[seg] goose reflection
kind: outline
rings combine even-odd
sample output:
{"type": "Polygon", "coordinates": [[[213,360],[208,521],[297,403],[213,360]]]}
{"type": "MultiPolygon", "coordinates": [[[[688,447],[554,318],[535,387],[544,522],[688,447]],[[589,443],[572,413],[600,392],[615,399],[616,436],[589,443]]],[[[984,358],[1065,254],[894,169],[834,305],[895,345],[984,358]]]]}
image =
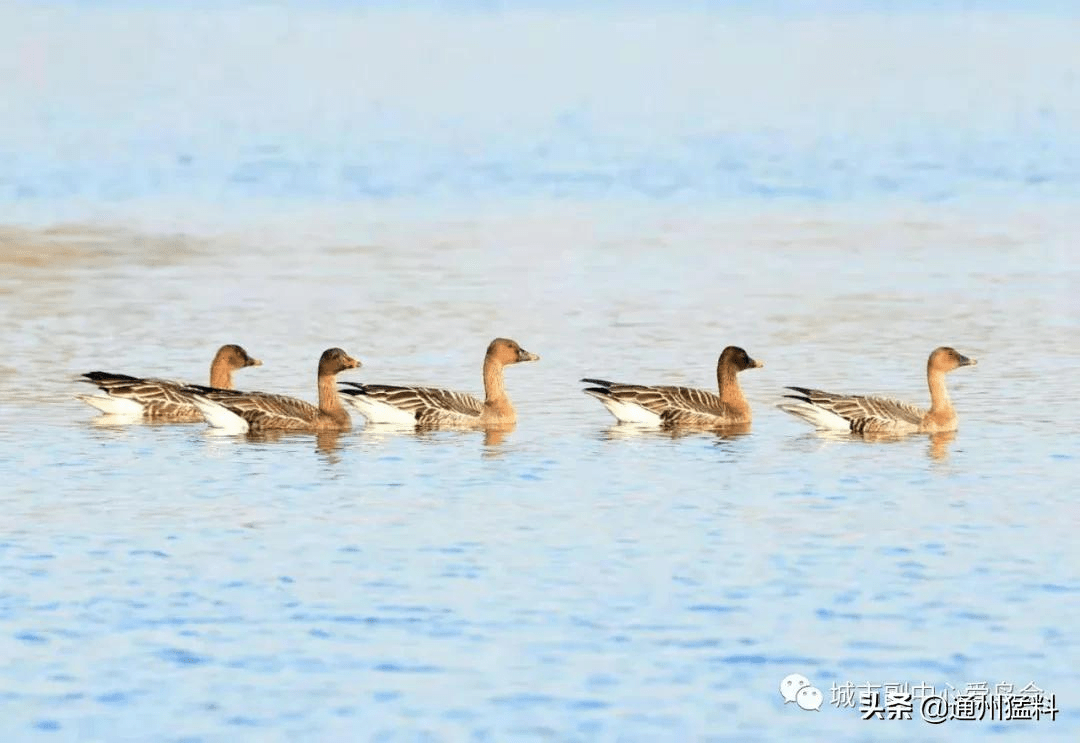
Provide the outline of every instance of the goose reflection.
{"type": "Polygon", "coordinates": [[[447,434],[472,437],[479,432],[483,433],[482,457],[491,458],[501,456],[504,450],[503,446],[508,435],[516,429],[516,422],[504,422],[480,427],[462,426],[458,427],[436,426],[416,427],[417,436],[433,441],[441,435],[447,434]]]}
{"type": "Polygon", "coordinates": [[[931,458],[940,461],[948,458],[949,454],[949,444],[954,441],[957,435],[956,431],[949,431],[945,432],[940,432],[929,435],[930,444],[928,449],[928,453],[931,458]]]}
{"type": "MultiPolygon", "coordinates": [[[[839,431],[819,430],[798,437],[803,441],[817,441],[823,444],[827,442],[862,442],[873,445],[893,444],[912,440],[918,438],[918,434],[912,434],[881,432],[873,432],[855,433],[839,431]]],[[[928,446],[927,453],[930,458],[939,461],[947,458],[949,454],[949,444],[956,439],[957,431],[947,431],[927,434],[928,446]]]]}
{"type": "Polygon", "coordinates": [[[210,438],[217,440],[228,440],[257,445],[275,445],[288,443],[303,444],[314,438],[315,451],[326,458],[328,462],[333,463],[340,461],[338,453],[341,449],[344,432],[331,430],[309,433],[281,430],[272,430],[250,431],[240,436],[215,433],[215,429],[208,429],[203,433],[210,438]]]}
{"type": "Polygon", "coordinates": [[[751,423],[735,424],[720,426],[672,426],[660,427],[627,423],[616,423],[599,431],[598,438],[609,441],[644,439],[649,438],[675,440],[697,436],[706,436],[713,437],[720,441],[728,440],[749,434],[751,430],[751,423]]]}
{"type": "Polygon", "coordinates": [[[339,463],[340,459],[337,453],[341,446],[341,441],[342,433],[339,431],[320,431],[315,435],[316,441],[316,452],[324,457],[329,463],[334,464],[339,463]]]}
{"type": "Polygon", "coordinates": [[[511,425],[491,426],[484,428],[484,456],[488,457],[501,455],[503,452],[502,446],[507,436],[514,431],[516,425],[510,424],[511,425]]]}
{"type": "MultiPolygon", "coordinates": [[[[926,451],[930,458],[940,460],[947,458],[949,453],[949,443],[956,439],[957,431],[943,431],[926,435],[930,445],[926,451]]],[[[849,438],[856,438],[872,444],[885,443],[894,443],[913,439],[912,435],[883,433],[867,433],[860,434],[849,434],[849,438]]]]}
{"type": "Polygon", "coordinates": [[[131,428],[137,425],[146,428],[163,428],[182,429],[186,426],[194,426],[195,422],[187,421],[178,421],[167,419],[159,419],[149,418],[139,415],[117,414],[102,414],[97,416],[80,421],[81,424],[102,430],[131,428]]]}
{"type": "Polygon", "coordinates": [[[423,443],[436,443],[448,436],[464,436],[471,437],[479,433],[483,434],[484,457],[496,456],[502,453],[502,447],[508,435],[516,429],[516,423],[503,423],[484,426],[459,426],[385,423],[374,423],[368,422],[360,435],[376,442],[383,442],[395,437],[410,436],[423,443]]]}

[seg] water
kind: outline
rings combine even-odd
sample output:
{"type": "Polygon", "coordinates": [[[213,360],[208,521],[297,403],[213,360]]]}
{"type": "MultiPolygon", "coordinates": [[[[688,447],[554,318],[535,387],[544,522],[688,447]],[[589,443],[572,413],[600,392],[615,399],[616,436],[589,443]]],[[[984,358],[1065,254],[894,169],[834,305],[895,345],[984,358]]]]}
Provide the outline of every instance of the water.
{"type": "Polygon", "coordinates": [[[58,4],[0,9],[1,125],[0,330],[0,452],[0,736],[4,740],[747,740],[1074,739],[1080,727],[1076,527],[1080,297],[1074,238],[1078,225],[1077,15],[1066,5],[998,6],[974,15],[931,3],[907,14],[843,3],[815,16],[780,3],[759,14],[733,4],[675,12],[613,4],[584,14],[553,3],[521,9],[266,6],[258,8],[58,4]],[[74,376],[96,368],[203,381],[214,348],[238,341],[266,365],[238,373],[238,385],[313,398],[316,357],[337,344],[365,362],[344,378],[480,390],[480,356],[494,335],[511,336],[542,359],[506,372],[520,423],[504,437],[452,431],[415,436],[356,427],[342,436],[209,437],[201,425],[99,425],[74,376]],[[948,377],[962,426],[955,437],[880,443],[823,438],[773,407],[788,383],[925,400],[925,357],[944,343],[980,360],[948,377]],[[756,418],[748,436],[628,432],[580,390],[580,376],[711,387],[718,351],[734,342],[767,364],[740,377],[756,418]],[[830,704],[830,685],[846,683],[1035,683],[1058,696],[1056,722],[867,722],[830,704]],[[801,672],[826,693],[817,714],[782,704],[779,682],[801,672]]]}

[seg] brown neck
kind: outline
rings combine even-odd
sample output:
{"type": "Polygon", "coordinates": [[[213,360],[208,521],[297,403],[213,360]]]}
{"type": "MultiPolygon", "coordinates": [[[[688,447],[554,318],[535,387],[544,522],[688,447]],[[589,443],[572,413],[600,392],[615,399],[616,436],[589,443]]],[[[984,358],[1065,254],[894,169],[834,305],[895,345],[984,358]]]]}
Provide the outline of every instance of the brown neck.
{"type": "Polygon", "coordinates": [[[233,389],[232,372],[232,368],[225,359],[215,359],[211,366],[210,373],[210,386],[219,389],[233,389]]]}
{"type": "Polygon", "coordinates": [[[484,362],[483,375],[485,394],[484,410],[483,417],[487,419],[497,419],[505,421],[512,421],[515,416],[515,412],[505,391],[504,384],[503,365],[493,357],[487,357],[484,362]]]}
{"type": "Polygon", "coordinates": [[[343,408],[337,388],[335,374],[320,374],[318,378],[318,388],[319,410],[321,415],[329,418],[339,424],[349,425],[350,419],[347,411],[343,408]]]}
{"type": "Polygon", "coordinates": [[[717,375],[719,394],[722,403],[734,413],[749,415],[749,405],[745,399],[737,378],[737,372],[732,366],[718,366],[717,375]]]}
{"type": "Polygon", "coordinates": [[[952,417],[955,413],[945,385],[945,374],[942,370],[928,369],[928,382],[931,399],[930,416],[936,418],[943,418],[952,417]]]}

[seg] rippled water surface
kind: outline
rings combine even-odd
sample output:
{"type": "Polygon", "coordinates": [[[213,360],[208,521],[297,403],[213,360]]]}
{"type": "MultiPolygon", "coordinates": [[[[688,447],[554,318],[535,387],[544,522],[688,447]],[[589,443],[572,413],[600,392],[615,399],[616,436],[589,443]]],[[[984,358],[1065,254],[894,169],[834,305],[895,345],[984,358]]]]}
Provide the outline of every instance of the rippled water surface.
{"type": "Polygon", "coordinates": [[[968,16],[934,7],[898,17],[878,8],[753,16],[736,6],[684,14],[614,6],[589,16],[562,9],[378,12],[341,4],[249,10],[68,4],[0,10],[23,25],[0,24],[10,112],[3,119],[0,250],[0,740],[972,740],[987,737],[1075,740],[1080,730],[1080,557],[1077,553],[1080,305],[1076,16],[1054,4],[968,16]],[[265,365],[237,372],[237,386],[314,398],[314,364],[322,349],[340,345],[365,364],[341,378],[479,390],[482,351],[494,335],[511,336],[542,360],[506,371],[520,422],[507,434],[382,432],[361,422],[342,436],[220,437],[197,425],[104,424],[73,395],[90,390],[74,378],[93,369],[203,381],[214,349],[239,342],[265,365]],[[947,378],[962,424],[956,435],[878,443],[820,436],[774,407],[788,383],[926,401],[925,356],[946,343],[980,360],[947,378]],[[712,387],[719,350],[736,343],[767,364],[739,377],[756,416],[748,435],[666,434],[619,427],[576,381],[583,376],[712,387]],[[829,703],[832,683],[1036,684],[1058,696],[1055,722],[868,722],[829,703]],[[820,713],[783,705],[779,682],[801,672],[826,693],[820,713]],[[857,49],[881,52],[863,67],[844,61],[857,49]]]}

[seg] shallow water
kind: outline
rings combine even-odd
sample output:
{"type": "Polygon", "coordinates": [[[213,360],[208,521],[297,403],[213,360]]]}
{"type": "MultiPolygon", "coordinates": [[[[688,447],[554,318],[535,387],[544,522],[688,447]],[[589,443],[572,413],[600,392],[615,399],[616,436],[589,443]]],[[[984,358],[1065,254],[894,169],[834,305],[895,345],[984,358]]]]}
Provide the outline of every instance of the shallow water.
{"type": "MultiPolygon", "coordinates": [[[[206,120],[189,138],[151,94],[185,78],[163,54],[143,79],[102,51],[110,73],[85,95],[77,63],[46,55],[39,89],[24,74],[5,141],[32,145],[31,117],[80,133],[94,158],[70,158],[43,143],[15,156],[4,187],[12,225],[0,229],[0,396],[0,514],[0,740],[748,740],[1075,739],[1080,726],[1078,523],[1080,272],[1075,250],[1078,122],[1063,34],[1077,19],[1050,8],[1044,15],[980,16],[978,40],[928,38],[929,60],[950,73],[919,89],[919,65],[893,80],[891,107],[863,101],[857,83],[761,93],[773,106],[732,106],[735,132],[781,131],[784,145],[741,151],[743,180],[707,179],[712,166],[689,153],[681,169],[640,160],[645,151],[670,164],[680,145],[650,135],[651,108],[628,87],[613,99],[629,109],[627,139],[612,135],[621,108],[597,106],[589,133],[548,132],[575,187],[566,193],[532,177],[535,162],[512,147],[503,170],[462,171],[439,152],[472,162],[493,99],[453,131],[420,128],[427,107],[464,115],[467,100],[411,95],[423,71],[411,70],[383,110],[421,109],[416,119],[380,119],[400,147],[387,158],[388,194],[353,193],[331,177],[324,192],[255,168],[247,182],[233,179],[234,166],[258,160],[221,134],[311,153],[319,173],[363,139],[333,117],[382,84],[359,76],[357,100],[334,108],[327,59],[311,61],[312,99],[293,88],[252,137],[231,116],[256,116],[269,88],[225,79],[186,91],[186,116],[206,120]],[[482,350],[494,335],[511,336],[542,359],[506,372],[520,423],[503,437],[453,431],[416,435],[364,427],[333,437],[294,435],[258,440],[208,435],[202,425],[104,425],[73,395],[90,390],[74,377],[93,368],[204,381],[210,356],[220,343],[240,342],[265,365],[237,373],[237,385],[314,398],[314,363],[324,347],[341,346],[365,363],[342,379],[440,385],[479,392],[482,350]],[[955,436],[880,443],[822,437],[773,407],[788,383],[925,400],[925,358],[944,343],[980,360],[948,378],[962,426],[955,436]],[[667,435],[618,427],[576,381],[583,376],[710,387],[719,350],[738,343],[767,365],[739,377],[756,416],[749,435],[667,435]],[[857,711],[831,706],[829,685],[845,683],[1031,683],[1058,695],[1055,722],[860,722],[857,711]],[[1018,61],[1010,76],[969,63],[971,53],[1026,46],[1064,71],[1039,77],[1018,61]],[[897,189],[871,186],[883,152],[914,173],[928,150],[944,165],[897,189]],[[925,149],[895,150],[878,120],[906,107],[923,128],[925,149]],[[779,682],[801,672],[826,693],[820,713],[783,705],[779,682]],[[146,153],[183,157],[207,166],[182,178],[149,166],[146,153]],[[635,190],[635,173],[676,178],[682,198],[635,190]],[[814,163],[822,146],[853,164],[845,187],[814,163]],[[854,117],[837,130],[819,106],[828,93],[854,117]],[[802,196],[747,186],[785,172],[802,196]],[[1029,181],[1006,163],[1053,164],[1048,180],[1029,181]],[[144,123],[118,116],[106,92],[137,103],[144,123]],[[806,148],[792,131],[854,133],[806,148]],[[979,115],[940,108],[952,84],[979,115]],[[445,165],[444,192],[409,163],[445,165]],[[1055,111],[1050,129],[1031,128],[1023,112],[1055,111]],[[329,112],[309,129],[293,128],[310,105],[329,112]],[[598,162],[609,162],[615,187],[590,182],[598,162]],[[1003,98],[960,83],[994,81],[1003,98]]],[[[508,138],[519,144],[544,128],[532,118],[597,90],[538,64],[545,39],[592,38],[597,59],[628,47],[596,33],[598,20],[552,11],[534,26],[517,14],[451,14],[439,51],[467,31],[477,52],[538,36],[515,71],[538,70],[537,97],[519,96],[508,138]]],[[[64,6],[33,28],[53,45],[78,44],[80,23],[105,36],[122,21],[165,36],[174,16],[118,4],[102,12],[64,6]]],[[[361,13],[294,10],[295,35],[276,36],[283,60],[303,57],[323,31],[337,44],[365,25],[361,13]]],[[[287,16],[229,14],[237,27],[171,9],[211,35],[180,59],[200,59],[229,33],[255,46],[287,16]]],[[[896,51],[930,20],[837,14],[896,51]]],[[[656,105],[669,130],[688,137],[695,84],[677,76],[656,105]]],[[[386,14],[367,33],[436,31],[425,15],[386,14]]],[[[720,53],[707,36],[689,36],[673,68],[720,53]]],[[[769,36],[756,25],[735,55],[765,60],[769,36]]],[[[807,50],[816,46],[794,10],[780,27],[807,50]]],[[[609,11],[655,42],[647,11],[609,11]]],[[[280,67],[234,69],[269,87],[280,67]]],[[[741,17],[716,10],[714,32],[741,17]]],[[[618,79],[614,68],[586,67],[604,80],[618,79]]],[[[467,54],[457,71],[482,68],[467,54]]]]}
{"type": "MultiPolygon", "coordinates": [[[[1074,547],[1077,413],[1063,402],[1075,395],[1078,329],[1065,261],[996,272],[963,269],[984,259],[983,225],[780,221],[659,227],[608,247],[589,238],[602,229],[553,217],[570,247],[553,258],[529,223],[509,220],[463,229],[441,223],[368,237],[362,246],[310,244],[299,259],[252,244],[103,237],[114,257],[20,269],[3,322],[11,369],[4,377],[4,469],[3,612],[8,740],[54,724],[70,738],[109,738],[118,723],[177,738],[378,736],[443,738],[680,739],[711,736],[861,739],[869,733],[852,711],[828,707],[811,720],[779,700],[778,680],[799,671],[818,683],[1032,681],[1059,694],[1060,719],[1037,724],[1040,737],[1075,732],[1077,580],[1074,547]],[[93,411],[73,400],[75,372],[101,367],[201,380],[215,343],[239,340],[266,365],[238,373],[241,385],[313,397],[313,363],[323,346],[339,344],[366,362],[354,378],[477,389],[482,348],[494,332],[512,335],[543,359],[507,371],[521,423],[499,442],[474,433],[395,434],[362,427],[334,439],[295,435],[269,441],[211,437],[198,425],[95,426],[93,411]],[[878,443],[820,438],[772,407],[787,382],[925,398],[924,354],[940,342],[952,342],[981,361],[948,379],[963,423],[954,440],[878,443]],[[615,425],[574,381],[585,374],[709,386],[718,348],[739,342],[768,365],[741,375],[757,416],[751,434],[729,438],[640,434],[615,425]],[[907,278],[930,260],[916,249],[930,232],[951,246],[941,273],[884,288],[842,279],[868,228],[879,233],[859,265],[907,278]],[[477,233],[499,242],[512,228],[521,245],[476,273],[477,233]],[[711,229],[755,241],[716,266],[711,229]],[[524,277],[513,268],[531,254],[524,277]]],[[[948,738],[982,735],[991,723],[951,723],[948,738]]],[[[872,736],[908,738],[911,726],[883,722],[872,736]]],[[[1024,242],[1031,225],[998,223],[994,230],[1024,242]]],[[[1032,730],[1003,722],[997,730],[1027,738],[1032,730]]]]}

